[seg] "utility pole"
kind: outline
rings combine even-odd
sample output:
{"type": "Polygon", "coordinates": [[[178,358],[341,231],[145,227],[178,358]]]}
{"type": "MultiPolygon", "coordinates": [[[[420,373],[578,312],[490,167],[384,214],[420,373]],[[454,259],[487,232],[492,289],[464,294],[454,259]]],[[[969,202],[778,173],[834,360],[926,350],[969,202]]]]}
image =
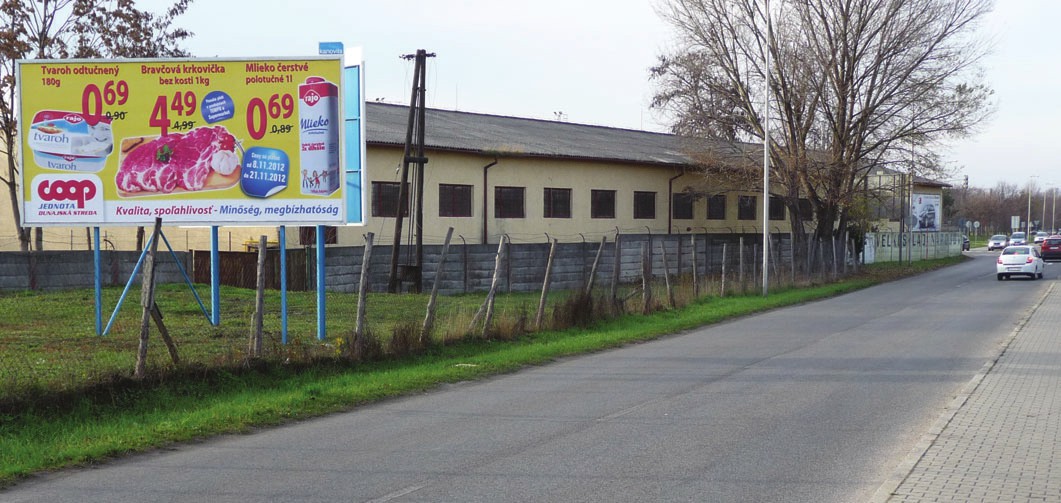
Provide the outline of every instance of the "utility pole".
{"type": "Polygon", "coordinates": [[[762,221],[763,225],[762,236],[762,293],[764,297],[768,295],[769,279],[769,263],[770,251],[769,228],[769,209],[770,205],[769,188],[770,153],[770,94],[771,72],[772,26],[769,0],[766,0],[765,9],[767,37],[764,94],[764,107],[763,146],[764,150],[763,161],[763,210],[762,221]]]}
{"type": "Polygon", "coordinates": [[[399,189],[399,201],[395,223],[388,287],[388,293],[398,293],[400,282],[398,268],[404,212],[409,206],[408,180],[410,164],[415,164],[416,201],[413,207],[415,222],[416,255],[414,264],[406,269],[412,274],[414,281],[414,289],[418,294],[421,290],[422,266],[423,203],[424,166],[427,162],[424,152],[425,132],[426,58],[436,56],[420,48],[414,55],[402,55],[403,60],[414,59],[414,72],[408,122],[399,189]]]}

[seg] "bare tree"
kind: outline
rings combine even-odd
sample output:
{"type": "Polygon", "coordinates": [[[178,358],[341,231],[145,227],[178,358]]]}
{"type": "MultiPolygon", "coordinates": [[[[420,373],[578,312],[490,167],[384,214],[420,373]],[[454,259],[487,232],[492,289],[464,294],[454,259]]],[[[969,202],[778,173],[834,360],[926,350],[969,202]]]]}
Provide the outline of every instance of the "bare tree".
{"type": "MultiPolygon", "coordinates": [[[[14,146],[18,140],[18,120],[14,110],[16,84],[15,79],[15,63],[17,59],[121,57],[179,57],[188,55],[178,44],[192,35],[189,31],[172,26],[174,19],[185,12],[191,0],[176,0],[162,15],[136,9],[134,0],[0,0],[0,132],[3,142],[0,153],[7,157],[7,171],[0,181],[7,187],[22,251],[29,251],[31,238],[29,230],[18,227],[21,219],[18,197],[19,164],[14,146]]],[[[42,249],[42,233],[38,227],[36,235],[36,249],[42,249]]]]}
{"type": "MultiPolygon", "coordinates": [[[[983,84],[977,66],[986,51],[976,36],[975,26],[989,10],[991,0],[776,0],[769,24],[763,0],[670,0],[660,8],[660,14],[674,26],[681,43],[677,50],[661,57],[651,76],[660,84],[652,105],[672,116],[674,133],[698,137],[762,143],[763,134],[763,100],[768,74],[771,109],[771,184],[788,208],[795,243],[802,241],[806,208],[799,200],[808,201],[818,223],[814,234],[827,240],[846,225],[865,188],[864,177],[876,166],[896,164],[923,175],[941,174],[942,165],[934,153],[940,141],[970,133],[989,115],[991,90],[983,84]],[[768,72],[764,65],[768,49],[773,60],[768,72]]],[[[732,171],[757,169],[748,162],[732,171]]]]}

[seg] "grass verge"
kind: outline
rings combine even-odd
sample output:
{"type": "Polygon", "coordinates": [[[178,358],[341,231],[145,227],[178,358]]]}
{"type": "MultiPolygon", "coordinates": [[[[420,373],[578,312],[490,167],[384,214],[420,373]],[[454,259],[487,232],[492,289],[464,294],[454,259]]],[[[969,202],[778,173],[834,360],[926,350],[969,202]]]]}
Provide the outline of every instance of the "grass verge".
{"type": "Polygon", "coordinates": [[[264,365],[200,372],[193,367],[183,376],[125,388],[106,388],[98,393],[72,393],[62,407],[36,406],[0,413],[0,488],[38,471],[82,465],[113,457],[213,435],[246,432],[254,428],[351,409],[362,404],[433,388],[441,384],[470,380],[512,371],[560,358],[615,347],[766,310],[829,297],[960,261],[960,257],[905,266],[887,264],[867,269],[866,273],[834,283],[772,292],[768,297],[752,296],[702,299],[684,308],[657,312],[649,315],[627,315],[584,329],[540,332],[505,341],[475,339],[429,348],[423,353],[394,360],[353,365],[337,360],[321,360],[312,364],[264,365]]]}

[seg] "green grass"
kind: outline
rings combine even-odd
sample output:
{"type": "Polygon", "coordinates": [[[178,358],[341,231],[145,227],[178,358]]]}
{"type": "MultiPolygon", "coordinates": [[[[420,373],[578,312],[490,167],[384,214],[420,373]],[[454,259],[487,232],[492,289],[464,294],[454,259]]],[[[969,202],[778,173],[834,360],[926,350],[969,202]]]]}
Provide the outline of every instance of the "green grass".
{"type": "MultiPolygon", "coordinates": [[[[53,398],[49,400],[19,399],[0,409],[0,487],[34,472],[83,464],[192,439],[234,432],[347,409],[384,398],[430,389],[439,385],[507,372],[569,356],[646,340],[739,316],[835,295],[927,269],[955,263],[959,258],[906,265],[886,264],[875,266],[859,276],[829,284],[773,290],[769,296],[704,297],[683,308],[659,311],[647,316],[627,315],[586,328],[536,332],[505,341],[467,337],[433,345],[422,353],[367,363],[354,363],[335,357],[336,348],[317,343],[312,334],[313,302],[294,298],[291,309],[310,321],[293,321],[300,334],[289,346],[272,348],[279,357],[257,364],[234,366],[232,339],[241,345],[247,335],[240,329],[203,328],[186,303],[165,311],[187,363],[139,383],[125,379],[120,387],[107,380],[132,369],[129,341],[139,326],[138,317],[127,313],[124,327],[114,335],[98,338],[82,304],[84,292],[29,293],[0,297],[0,310],[13,298],[33,301],[37,308],[14,313],[6,320],[0,355],[24,354],[26,359],[53,358],[56,352],[74,360],[70,369],[47,371],[36,384],[23,386],[53,398]],[[63,376],[84,375],[80,384],[57,382],[48,372],[63,376]],[[77,351],[93,353],[94,357],[73,357],[77,351]],[[293,359],[284,356],[301,352],[308,357],[293,359]],[[47,329],[42,325],[40,308],[46,313],[47,329]],[[213,352],[230,352],[223,358],[213,352]],[[185,330],[196,335],[176,335],[185,330]],[[210,366],[218,360],[226,365],[210,366]]],[[[402,312],[422,313],[418,306],[427,300],[422,296],[373,296],[369,303],[384,306],[375,327],[380,330],[402,321],[402,312]]],[[[462,317],[481,303],[481,297],[470,295],[444,298],[453,333],[462,333],[466,322],[462,317]]],[[[537,308],[537,294],[513,294],[499,297],[498,304],[510,314],[537,308]]],[[[337,294],[328,296],[329,318],[342,318],[350,307],[349,296],[337,294]]],[[[227,312],[238,311],[254,292],[224,291],[227,312]]],[[[340,333],[352,327],[353,319],[332,320],[328,329],[340,333]]],[[[167,287],[159,302],[181,291],[167,287]]],[[[164,349],[158,348],[154,362],[164,362],[164,349]]]]}

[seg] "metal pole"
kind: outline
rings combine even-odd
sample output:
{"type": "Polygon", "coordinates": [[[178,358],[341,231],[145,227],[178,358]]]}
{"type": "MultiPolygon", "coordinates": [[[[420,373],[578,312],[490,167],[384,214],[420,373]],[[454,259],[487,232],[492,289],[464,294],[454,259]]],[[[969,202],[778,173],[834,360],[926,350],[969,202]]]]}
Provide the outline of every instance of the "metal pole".
{"type": "Polygon", "coordinates": [[[1053,190],[1053,202],[1051,220],[1051,232],[1056,234],[1057,230],[1055,225],[1056,211],[1056,204],[1057,188],[1053,186],[1052,192],[1053,190]]]}
{"type": "Polygon", "coordinates": [[[1030,178],[1027,189],[1028,193],[1027,218],[1025,228],[1026,235],[1025,238],[1028,239],[1030,232],[1031,203],[1031,194],[1032,184],[1030,178]]]}
{"type": "Polygon", "coordinates": [[[287,297],[287,265],[286,258],[287,254],[286,239],[286,226],[279,226],[278,241],[280,256],[279,255],[280,267],[281,320],[281,336],[282,344],[286,345],[288,342],[288,326],[287,297]]]}
{"type": "Polygon", "coordinates": [[[213,326],[219,326],[220,320],[220,270],[219,247],[219,226],[211,226],[211,249],[210,253],[211,275],[211,319],[210,321],[213,326]]]}
{"type": "Polygon", "coordinates": [[[103,331],[102,320],[102,298],[101,263],[100,240],[100,228],[97,226],[93,228],[93,236],[94,278],[95,319],[96,323],[96,331],[97,335],[102,335],[103,331]]]}
{"type": "Polygon", "coordinates": [[[318,339],[322,341],[326,339],[326,302],[325,287],[326,279],[325,226],[321,225],[316,225],[316,248],[317,290],[316,294],[317,300],[317,329],[318,339]]]}
{"type": "Polygon", "coordinates": [[[772,42],[771,25],[770,2],[766,0],[765,5],[765,11],[767,30],[766,58],[764,93],[764,139],[763,146],[764,150],[763,159],[763,211],[762,220],[763,224],[762,237],[763,243],[762,266],[762,292],[764,297],[768,295],[769,275],[768,271],[769,261],[769,204],[770,138],[769,134],[770,118],[769,101],[771,74],[771,46],[772,42]]]}

